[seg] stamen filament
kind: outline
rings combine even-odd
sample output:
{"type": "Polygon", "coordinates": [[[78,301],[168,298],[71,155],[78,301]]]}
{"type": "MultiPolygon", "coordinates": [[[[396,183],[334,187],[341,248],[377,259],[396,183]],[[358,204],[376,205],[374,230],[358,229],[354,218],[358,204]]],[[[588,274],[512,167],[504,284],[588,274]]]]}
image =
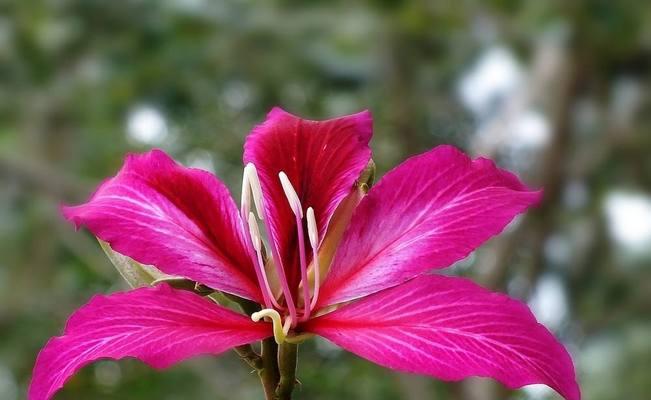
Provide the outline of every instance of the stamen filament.
{"type": "Polygon", "coordinates": [[[295,218],[297,230],[297,240],[299,248],[299,256],[301,277],[303,285],[303,297],[304,311],[301,320],[304,321],[308,319],[310,314],[310,295],[307,270],[307,264],[305,251],[304,234],[303,224],[302,220],[303,216],[302,204],[291,182],[287,176],[283,171],[280,171],[278,175],[290,207],[295,215],[295,218]]]}
{"type": "Polygon", "coordinates": [[[255,258],[252,257],[254,261],[256,272],[263,296],[265,301],[265,305],[270,309],[272,305],[279,310],[280,306],[274,296],[268,281],[262,257],[262,243],[258,226],[254,213],[250,211],[248,219],[249,232],[251,237],[251,241],[256,254],[255,258]]]}
{"type": "Polygon", "coordinates": [[[251,206],[251,186],[246,166],[243,175],[241,199],[241,206],[240,210],[243,227],[245,231],[248,223],[249,236],[245,235],[246,246],[250,257],[254,265],[256,276],[263,298],[266,307],[271,308],[275,301],[272,291],[268,287],[267,279],[261,255],[261,240],[258,228],[257,223],[251,224],[250,216],[254,214],[250,212],[251,206]]]}
{"type": "Polygon", "coordinates": [[[282,329],[284,334],[284,340],[286,340],[287,335],[290,329],[293,324],[292,321],[291,316],[287,316],[285,319],[282,329]]]}
{"type": "Polygon", "coordinates": [[[297,231],[299,247],[299,254],[301,273],[301,277],[303,284],[303,289],[304,311],[302,318],[302,320],[308,320],[310,313],[310,294],[308,277],[307,270],[307,266],[305,250],[304,235],[302,219],[296,214],[296,219],[297,231]]]}
{"type": "Polygon", "coordinates": [[[318,229],[313,208],[309,207],[306,214],[308,234],[313,254],[314,283],[314,289],[310,306],[310,311],[314,309],[318,300],[320,284],[320,270],[318,252],[318,229]]]}
{"type": "MultiPolygon", "coordinates": [[[[244,173],[247,174],[247,177],[256,209],[259,219],[263,221],[267,235],[271,239],[271,231],[269,226],[263,199],[261,185],[254,164],[250,163],[245,167],[244,173]]],[[[297,321],[297,316],[296,309],[287,280],[284,269],[278,251],[274,242],[270,240],[270,245],[272,256],[274,263],[282,289],[283,293],[292,321],[297,321]]]]}

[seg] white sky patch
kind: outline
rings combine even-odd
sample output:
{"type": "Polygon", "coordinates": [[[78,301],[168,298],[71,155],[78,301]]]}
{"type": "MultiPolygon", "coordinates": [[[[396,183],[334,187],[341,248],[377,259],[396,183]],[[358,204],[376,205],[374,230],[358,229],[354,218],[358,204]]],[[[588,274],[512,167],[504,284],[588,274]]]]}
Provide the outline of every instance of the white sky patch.
{"type": "Polygon", "coordinates": [[[590,196],[588,189],[585,182],[574,180],[569,182],[566,186],[563,191],[563,202],[565,206],[572,210],[577,210],[583,207],[588,203],[590,196]]]}
{"type": "Polygon", "coordinates": [[[555,234],[550,236],[544,245],[544,253],[547,259],[556,264],[565,265],[569,263],[572,257],[572,252],[573,252],[571,239],[562,234],[555,234]]]}
{"type": "Polygon", "coordinates": [[[186,165],[193,168],[196,168],[215,173],[215,165],[213,157],[209,151],[198,149],[189,153],[186,158],[186,165]]]}
{"type": "Polygon", "coordinates": [[[606,198],[604,204],[604,209],[608,223],[608,228],[613,239],[622,246],[629,250],[636,252],[642,252],[646,251],[651,243],[651,197],[641,193],[618,191],[613,191],[606,198]]]}
{"type": "Polygon", "coordinates": [[[523,70],[511,51],[503,47],[496,46],[485,51],[477,62],[462,78],[458,88],[459,94],[463,103],[477,115],[486,115],[494,105],[517,88],[523,80],[523,70]]]}
{"type": "Polygon", "coordinates": [[[512,121],[509,127],[509,135],[514,144],[520,147],[531,149],[541,148],[547,144],[551,135],[551,131],[548,120],[542,113],[532,110],[527,110],[512,121]]]}
{"type": "Polygon", "coordinates": [[[536,384],[532,385],[524,386],[523,390],[526,395],[528,399],[535,400],[539,400],[548,399],[551,394],[555,393],[554,390],[545,385],[541,384],[536,384]]]}
{"type": "Polygon", "coordinates": [[[567,298],[563,284],[559,277],[552,275],[544,275],[537,283],[532,296],[529,301],[529,305],[537,319],[552,330],[559,328],[561,324],[567,316],[568,310],[567,298]]]}
{"type": "Polygon", "coordinates": [[[129,114],[127,118],[127,135],[129,139],[141,144],[152,145],[160,145],[167,137],[169,132],[167,122],[163,114],[157,109],[151,106],[144,105],[134,108],[129,114]]]}
{"type": "Polygon", "coordinates": [[[222,93],[224,102],[232,109],[238,111],[244,109],[250,105],[254,97],[254,93],[252,87],[245,82],[239,81],[232,81],[227,83],[222,93]]]}

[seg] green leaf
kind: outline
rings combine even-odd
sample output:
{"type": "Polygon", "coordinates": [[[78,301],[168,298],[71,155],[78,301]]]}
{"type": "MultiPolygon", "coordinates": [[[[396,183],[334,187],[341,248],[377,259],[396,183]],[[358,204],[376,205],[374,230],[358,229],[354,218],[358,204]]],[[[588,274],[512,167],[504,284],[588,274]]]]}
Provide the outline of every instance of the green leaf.
{"type": "Polygon", "coordinates": [[[154,281],[169,278],[169,276],[161,272],[157,269],[151,266],[141,264],[128,257],[114,251],[108,243],[98,239],[99,242],[102,248],[119,273],[132,288],[147,286],[151,285],[154,281]]]}

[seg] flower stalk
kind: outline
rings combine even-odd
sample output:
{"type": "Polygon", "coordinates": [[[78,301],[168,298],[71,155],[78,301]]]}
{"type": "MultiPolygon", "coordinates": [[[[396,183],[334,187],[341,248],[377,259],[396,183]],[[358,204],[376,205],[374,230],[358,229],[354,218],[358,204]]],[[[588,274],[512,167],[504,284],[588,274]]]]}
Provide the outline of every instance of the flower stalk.
{"type": "Polygon", "coordinates": [[[268,338],[262,341],[262,368],[257,371],[262,384],[265,397],[266,400],[276,400],[276,390],[280,377],[278,365],[278,346],[273,338],[268,338]]]}
{"type": "Polygon", "coordinates": [[[287,400],[291,399],[291,395],[295,386],[296,380],[296,373],[298,350],[298,344],[284,343],[279,346],[278,357],[278,364],[280,375],[280,379],[276,391],[276,400],[287,400]]]}

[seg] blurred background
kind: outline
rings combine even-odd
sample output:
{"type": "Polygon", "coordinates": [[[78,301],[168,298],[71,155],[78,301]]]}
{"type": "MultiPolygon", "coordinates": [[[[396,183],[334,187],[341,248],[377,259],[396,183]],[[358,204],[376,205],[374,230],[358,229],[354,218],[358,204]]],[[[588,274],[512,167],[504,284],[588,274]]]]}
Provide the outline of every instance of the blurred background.
{"type": "MultiPolygon", "coordinates": [[[[58,204],[84,201],[99,182],[117,171],[125,154],[160,147],[185,164],[213,171],[239,195],[242,145],[246,134],[275,104],[314,120],[371,108],[375,119],[374,156],[380,175],[406,158],[442,143],[455,144],[475,156],[484,155],[517,172],[529,185],[545,187],[545,202],[450,271],[527,301],[537,316],[565,342],[573,354],[586,400],[648,399],[651,388],[651,24],[651,3],[637,0],[543,1],[350,1],[150,0],[5,0],[0,2],[0,400],[23,399],[36,353],[49,337],[60,333],[67,316],[93,294],[126,288],[94,239],[86,231],[75,233],[59,214],[58,204]]],[[[340,351],[324,341],[311,341],[302,347],[296,399],[426,399],[449,400],[558,399],[548,388],[537,386],[511,392],[488,380],[473,379],[453,384],[391,372],[340,351]]],[[[72,380],[56,399],[260,399],[258,380],[234,355],[219,358],[199,358],[159,374],[133,360],[95,363],[72,380]]]]}

